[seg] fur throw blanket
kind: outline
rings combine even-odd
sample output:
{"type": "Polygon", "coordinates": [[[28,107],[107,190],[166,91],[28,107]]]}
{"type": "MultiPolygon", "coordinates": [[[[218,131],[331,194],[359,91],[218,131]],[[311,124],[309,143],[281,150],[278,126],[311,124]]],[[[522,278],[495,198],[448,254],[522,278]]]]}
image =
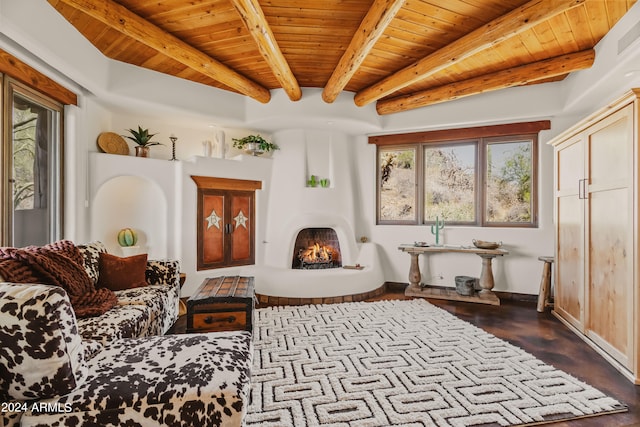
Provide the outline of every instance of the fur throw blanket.
{"type": "Polygon", "coordinates": [[[77,317],[89,317],[103,314],[117,304],[117,299],[113,291],[105,288],[96,289],[92,281],[83,266],[83,257],[79,250],[71,241],[63,240],[43,246],[31,246],[23,248],[0,247],[0,274],[6,281],[20,283],[36,283],[60,286],[67,292],[77,317]]]}

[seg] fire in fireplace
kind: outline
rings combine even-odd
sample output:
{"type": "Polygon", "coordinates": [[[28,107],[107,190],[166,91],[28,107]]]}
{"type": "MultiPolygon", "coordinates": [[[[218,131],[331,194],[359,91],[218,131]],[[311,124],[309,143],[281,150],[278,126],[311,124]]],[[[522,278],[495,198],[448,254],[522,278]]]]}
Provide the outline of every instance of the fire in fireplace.
{"type": "Polygon", "coordinates": [[[292,266],[293,269],[319,269],[338,268],[342,266],[339,243],[336,232],[331,228],[305,228],[298,233],[294,247],[292,266]]]}

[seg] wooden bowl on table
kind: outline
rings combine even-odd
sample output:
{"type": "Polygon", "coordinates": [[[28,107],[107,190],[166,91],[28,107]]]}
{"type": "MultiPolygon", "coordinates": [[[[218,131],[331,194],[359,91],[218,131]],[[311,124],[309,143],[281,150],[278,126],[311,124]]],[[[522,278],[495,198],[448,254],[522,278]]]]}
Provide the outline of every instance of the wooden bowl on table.
{"type": "Polygon", "coordinates": [[[498,249],[502,244],[502,242],[495,242],[472,239],[473,245],[480,249],[498,249]]]}

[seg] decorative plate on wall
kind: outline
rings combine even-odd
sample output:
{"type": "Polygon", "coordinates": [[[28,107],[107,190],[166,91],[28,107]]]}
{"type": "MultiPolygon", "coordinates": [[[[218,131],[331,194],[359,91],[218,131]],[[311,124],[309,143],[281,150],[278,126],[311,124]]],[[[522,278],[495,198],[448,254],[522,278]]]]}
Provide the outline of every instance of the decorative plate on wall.
{"type": "Polygon", "coordinates": [[[111,132],[104,132],[99,135],[97,140],[97,144],[100,149],[106,153],[110,154],[129,155],[129,147],[124,139],[119,135],[115,133],[111,132]]]}

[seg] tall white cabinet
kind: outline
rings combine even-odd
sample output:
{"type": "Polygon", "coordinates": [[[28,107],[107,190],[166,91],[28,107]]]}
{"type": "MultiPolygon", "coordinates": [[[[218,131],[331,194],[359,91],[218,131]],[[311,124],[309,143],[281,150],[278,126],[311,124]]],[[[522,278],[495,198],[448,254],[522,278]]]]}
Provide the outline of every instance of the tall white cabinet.
{"type": "Polygon", "coordinates": [[[554,178],[556,243],[555,301],[554,312],[561,320],[582,337],[634,383],[640,384],[640,296],[639,277],[640,271],[639,220],[638,209],[640,204],[639,159],[640,89],[634,89],[620,99],[578,123],[549,142],[554,146],[555,170],[554,178]]]}

